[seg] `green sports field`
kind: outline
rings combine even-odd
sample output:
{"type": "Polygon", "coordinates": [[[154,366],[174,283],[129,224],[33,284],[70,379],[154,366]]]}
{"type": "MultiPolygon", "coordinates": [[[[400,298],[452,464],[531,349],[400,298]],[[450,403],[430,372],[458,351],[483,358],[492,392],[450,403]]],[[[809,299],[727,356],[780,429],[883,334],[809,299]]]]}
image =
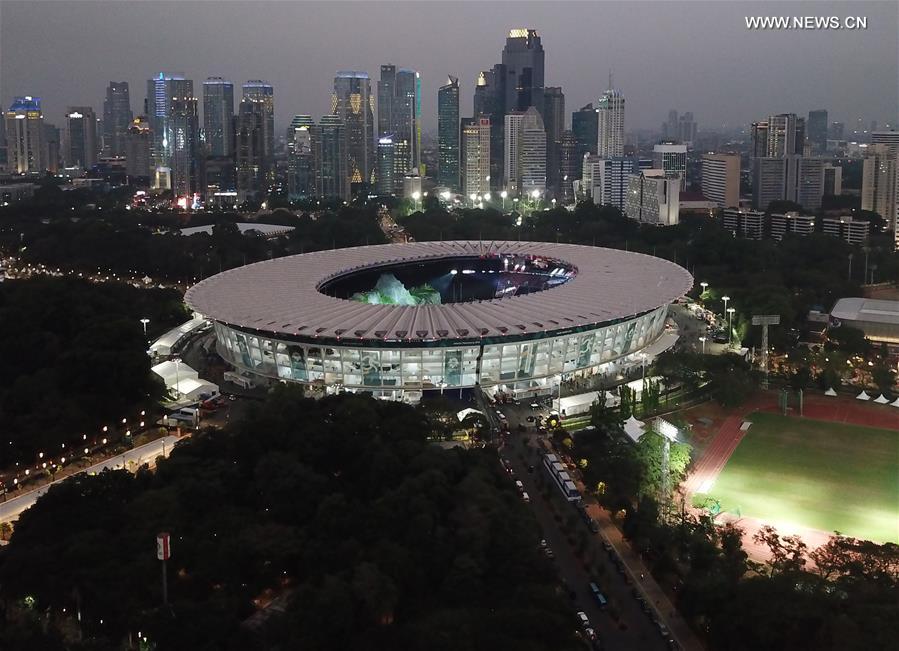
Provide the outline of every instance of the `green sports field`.
{"type": "Polygon", "coordinates": [[[709,495],[720,502],[722,510],[775,523],[783,522],[874,541],[899,543],[899,432],[895,431],[756,412],[748,418],[752,425],[710,490],[709,495]]]}

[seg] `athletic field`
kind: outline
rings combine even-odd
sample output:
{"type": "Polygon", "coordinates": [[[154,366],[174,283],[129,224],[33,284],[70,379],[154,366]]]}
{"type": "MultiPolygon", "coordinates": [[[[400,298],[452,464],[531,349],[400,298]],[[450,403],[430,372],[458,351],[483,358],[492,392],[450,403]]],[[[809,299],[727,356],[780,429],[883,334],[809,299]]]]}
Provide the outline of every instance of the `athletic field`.
{"type": "MultiPolygon", "coordinates": [[[[753,423],[708,491],[708,496],[718,500],[724,512],[754,518],[787,530],[793,525],[830,532],[837,531],[848,536],[880,542],[899,542],[899,431],[756,412],[746,418],[753,423]]],[[[705,495],[697,494],[694,503],[703,499],[705,495]]]]}

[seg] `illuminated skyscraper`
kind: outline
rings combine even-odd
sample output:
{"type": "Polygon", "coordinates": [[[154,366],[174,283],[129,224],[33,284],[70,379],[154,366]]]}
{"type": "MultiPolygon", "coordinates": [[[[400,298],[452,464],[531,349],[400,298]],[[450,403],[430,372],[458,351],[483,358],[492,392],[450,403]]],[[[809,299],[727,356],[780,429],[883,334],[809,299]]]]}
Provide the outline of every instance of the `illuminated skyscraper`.
{"type": "Polygon", "coordinates": [[[826,152],[828,131],[828,112],[824,109],[809,111],[807,122],[807,136],[814,155],[819,155],[826,152]]]}
{"type": "Polygon", "coordinates": [[[139,179],[141,183],[149,180],[151,176],[151,156],[152,134],[149,122],[145,116],[140,116],[132,120],[126,133],[124,154],[126,159],[126,172],[129,177],[129,182],[134,183],[134,179],[139,179]]]}
{"type": "Polygon", "coordinates": [[[63,158],[66,167],[80,167],[85,170],[89,170],[96,163],[98,150],[96,115],[92,107],[78,106],[80,107],[69,107],[66,113],[63,158]]]}
{"type": "Polygon", "coordinates": [[[543,107],[544,79],[544,62],[545,56],[540,37],[535,29],[510,29],[502,55],[502,63],[506,71],[505,88],[505,111],[518,110],[523,112],[533,105],[542,115],[543,107]]]}
{"type": "Polygon", "coordinates": [[[489,118],[483,117],[465,118],[462,123],[461,137],[462,189],[466,197],[481,195],[490,191],[491,127],[489,118]]]}
{"type": "Polygon", "coordinates": [[[203,191],[202,164],[200,152],[198,102],[196,98],[191,97],[173,98],[170,113],[170,120],[172,141],[171,146],[171,188],[176,197],[189,196],[203,191]]]}
{"type": "Polygon", "coordinates": [[[110,81],[106,93],[103,110],[103,126],[104,152],[110,156],[124,156],[125,144],[125,138],[132,119],[129,88],[128,82],[116,82],[110,81]]]}
{"type": "Polygon", "coordinates": [[[315,173],[315,195],[322,197],[337,197],[345,200],[350,198],[350,177],[347,171],[347,167],[349,159],[347,151],[347,136],[343,122],[338,115],[327,115],[322,117],[319,124],[311,128],[313,161],[315,173]]]}
{"type": "Polygon", "coordinates": [[[547,135],[542,117],[534,106],[527,108],[518,126],[518,138],[517,175],[519,190],[522,195],[530,195],[536,192],[541,194],[545,193],[547,185],[547,135]]]}
{"type": "Polygon", "coordinates": [[[288,196],[290,200],[296,200],[313,196],[315,192],[314,171],[314,163],[312,149],[312,131],[315,126],[314,121],[310,115],[295,115],[287,131],[288,169],[288,196]]]}
{"type": "Polygon", "coordinates": [[[263,103],[244,99],[240,104],[238,112],[235,143],[237,199],[239,203],[249,200],[259,199],[263,193],[265,184],[264,167],[265,146],[264,137],[265,110],[263,103]]]}
{"type": "Polygon", "coordinates": [[[597,125],[598,132],[597,155],[604,159],[623,156],[624,152],[624,135],[625,99],[619,90],[609,88],[604,92],[597,103],[598,120],[597,125]]]}
{"type": "Polygon", "coordinates": [[[598,112],[591,103],[572,113],[572,133],[576,142],[575,156],[577,178],[580,178],[583,159],[586,154],[596,154],[598,143],[598,112]]]}
{"type": "Polygon", "coordinates": [[[148,80],[146,102],[145,106],[147,115],[153,135],[153,144],[152,148],[153,166],[157,168],[170,168],[174,142],[171,119],[171,111],[173,100],[177,98],[193,98],[193,81],[185,79],[181,74],[159,72],[156,78],[148,80]]]}
{"type": "Polygon", "coordinates": [[[440,87],[438,94],[438,160],[439,164],[438,175],[438,185],[455,191],[459,189],[460,141],[459,100],[459,82],[457,78],[450,76],[446,85],[440,87]]]}
{"type": "Polygon", "coordinates": [[[31,96],[17,96],[14,100],[5,115],[5,135],[7,143],[7,169],[13,173],[39,173],[44,171],[47,167],[44,125],[40,98],[31,96]]]}
{"type": "Polygon", "coordinates": [[[234,124],[234,94],[233,83],[220,77],[211,77],[203,82],[203,122],[207,156],[233,156],[234,124]]]}
{"type": "MultiPolygon", "coordinates": [[[[242,85],[244,102],[252,102],[260,105],[262,118],[263,140],[261,155],[261,173],[266,186],[272,183],[274,179],[274,119],[273,88],[268,82],[261,80],[250,80],[242,85]]],[[[267,186],[261,190],[267,191],[267,186]]]]}
{"type": "Polygon", "coordinates": [[[395,180],[394,176],[396,163],[395,158],[395,146],[392,137],[388,136],[379,138],[377,150],[378,163],[377,176],[377,193],[380,195],[389,195],[393,194],[395,187],[395,180]]]}
{"type": "Polygon", "coordinates": [[[544,92],[544,104],[542,116],[546,131],[546,187],[554,194],[560,193],[560,149],[562,133],[565,129],[565,97],[560,87],[545,87],[544,92]]]}
{"type": "Polygon", "coordinates": [[[375,172],[373,100],[369,75],[365,72],[357,71],[339,71],[334,80],[334,91],[332,95],[332,114],[337,117],[345,130],[347,163],[346,171],[349,184],[371,183],[375,172]]]}

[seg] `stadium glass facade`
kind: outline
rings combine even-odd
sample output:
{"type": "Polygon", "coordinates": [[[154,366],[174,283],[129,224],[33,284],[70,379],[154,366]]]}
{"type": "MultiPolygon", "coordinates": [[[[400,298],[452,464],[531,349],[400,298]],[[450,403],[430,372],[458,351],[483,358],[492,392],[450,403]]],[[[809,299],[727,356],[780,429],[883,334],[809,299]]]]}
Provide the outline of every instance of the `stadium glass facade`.
{"type": "Polygon", "coordinates": [[[505,390],[521,395],[545,393],[557,385],[561,374],[589,375],[608,372],[629,359],[638,363],[639,352],[662,335],[667,309],[665,305],[638,316],[614,322],[551,332],[541,336],[525,335],[468,340],[448,340],[436,342],[382,342],[366,345],[353,345],[339,341],[324,342],[292,341],[263,333],[241,330],[217,321],[215,327],[219,354],[239,371],[256,376],[336,389],[369,391],[382,398],[417,400],[423,390],[503,386],[505,390]]]}

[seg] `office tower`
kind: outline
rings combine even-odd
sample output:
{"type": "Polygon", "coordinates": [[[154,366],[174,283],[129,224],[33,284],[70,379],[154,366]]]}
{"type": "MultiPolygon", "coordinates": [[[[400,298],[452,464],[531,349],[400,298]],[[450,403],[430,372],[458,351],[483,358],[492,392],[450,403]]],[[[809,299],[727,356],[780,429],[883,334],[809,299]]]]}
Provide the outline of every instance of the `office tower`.
{"type": "Polygon", "coordinates": [[[827,110],[822,109],[818,110],[813,110],[808,113],[807,127],[808,135],[808,140],[811,146],[813,154],[818,155],[823,154],[826,150],[828,135],[828,114],[827,110]]]}
{"type": "Polygon", "coordinates": [[[209,77],[203,83],[203,122],[207,156],[232,156],[234,148],[234,92],[233,83],[220,77],[209,77]]]}
{"type": "Polygon", "coordinates": [[[0,173],[7,173],[7,145],[5,131],[6,131],[5,116],[0,121],[0,173]]]}
{"type": "Polygon", "coordinates": [[[61,144],[60,129],[53,124],[45,122],[43,127],[44,139],[44,158],[47,171],[52,174],[56,174],[60,171],[61,151],[62,149],[61,144]]]}
{"type": "Polygon", "coordinates": [[[565,129],[565,97],[560,87],[545,87],[544,92],[544,106],[542,116],[546,131],[546,186],[553,194],[557,194],[561,191],[560,184],[561,177],[560,168],[560,149],[562,133],[565,129]]]}
{"type": "Polygon", "coordinates": [[[69,107],[66,113],[64,149],[63,158],[66,167],[79,167],[85,170],[90,170],[97,160],[97,128],[96,115],[91,107],[69,107]]]}
{"type": "Polygon", "coordinates": [[[794,155],[779,157],[771,157],[757,158],[753,160],[753,204],[756,209],[766,211],[772,201],[790,201],[800,204],[806,210],[816,210],[820,207],[824,191],[824,160],[815,158],[805,158],[794,155]]]}
{"type": "Polygon", "coordinates": [[[450,76],[446,85],[439,87],[438,95],[438,186],[448,188],[456,192],[459,188],[460,142],[459,84],[458,78],[450,76]]]}
{"type": "Polygon", "coordinates": [[[421,174],[421,106],[420,73],[416,71],[407,69],[399,69],[396,73],[394,104],[392,114],[394,122],[393,136],[395,141],[407,143],[408,152],[404,158],[398,159],[398,163],[405,168],[405,173],[421,174]]]}
{"type": "Polygon", "coordinates": [[[679,221],[679,179],[665,174],[663,170],[654,169],[642,171],[629,177],[629,181],[625,209],[626,216],[631,219],[663,226],[676,225],[679,221]]]}
{"type": "Polygon", "coordinates": [[[772,201],[782,201],[786,198],[787,159],[782,157],[778,158],[770,157],[759,157],[752,160],[753,170],[753,206],[760,211],[766,211],[772,201]]]}
{"type": "Polygon", "coordinates": [[[263,146],[261,159],[263,184],[262,192],[268,191],[268,187],[274,180],[274,119],[273,88],[268,82],[261,80],[250,80],[242,85],[243,97],[242,102],[252,102],[260,105],[262,114],[263,146]]]}
{"type": "Polygon", "coordinates": [[[842,192],[842,167],[831,163],[825,163],[824,168],[824,196],[839,196],[842,192]]]}
{"type": "Polygon", "coordinates": [[[620,91],[611,88],[605,91],[597,103],[598,123],[598,134],[597,155],[603,158],[619,157],[624,155],[624,128],[625,100],[620,91]]]}
{"type": "Polygon", "coordinates": [[[579,176],[581,162],[586,154],[596,154],[598,142],[598,112],[591,103],[572,113],[572,132],[576,142],[575,158],[577,159],[577,172],[579,176]]]}
{"type": "Polygon", "coordinates": [[[462,123],[461,138],[462,176],[463,194],[468,197],[489,192],[491,152],[491,126],[489,118],[483,117],[465,118],[462,123]]]}
{"type": "Polygon", "coordinates": [[[204,175],[205,179],[204,194],[206,205],[219,208],[233,208],[237,206],[237,192],[235,162],[232,156],[206,156],[204,163],[204,175]]]}
{"type": "Polygon", "coordinates": [[[680,178],[681,190],[686,189],[686,168],[687,144],[676,144],[668,142],[655,145],[653,151],[653,167],[657,169],[663,169],[668,176],[676,175],[680,178]]]}
{"type": "Polygon", "coordinates": [[[832,140],[842,141],[844,138],[845,126],[843,122],[839,122],[835,121],[830,126],[828,132],[828,138],[832,140]]]}
{"type": "Polygon", "coordinates": [[[824,193],[824,169],[825,163],[823,159],[817,158],[796,157],[798,165],[794,201],[802,206],[806,211],[817,211],[821,206],[824,193]]]}
{"type": "Polygon", "coordinates": [[[579,167],[582,161],[577,158],[577,151],[578,143],[571,129],[562,132],[559,148],[560,164],[560,198],[563,203],[571,203],[574,199],[573,182],[579,178],[579,167]]]}
{"type": "Polygon", "coordinates": [[[130,103],[129,82],[118,82],[110,81],[107,87],[103,110],[103,125],[104,153],[108,156],[123,156],[125,149],[125,138],[133,116],[130,103]]]}
{"type": "Polygon", "coordinates": [[[678,142],[686,145],[689,147],[693,147],[693,142],[696,138],[698,128],[692,112],[686,112],[678,118],[678,126],[676,138],[678,142]]]}
{"type": "Polygon", "coordinates": [[[393,194],[395,187],[395,147],[392,137],[388,136],[384,136],[379,139],[377,150],[378,163],[376,188],[379,195],[389,195],[393,194]]]}
{"type": "Polygon", "coordinates": [[[507,111],[505,106],[506,70],[504,64],[496,64],[491,71],[483,71],[479,75],[474,95],[473,108],[475,118],[484,117],[489,119],[491,125],[490,158],[490,171],[489,176],[495,188],[502,187],[504,175],[504,118],[507,111]]]}
{"type": "Polygon", "coordinates": [[[899,155],[899,131],[875,131],[871,133],[871,144],[876,145],[886,145],[893,155],[899,155]]]}
{"type": "Polygon", "coordinates": [[[345,131],[347,163],[346,170],[349,184],[371,183],[374,172],[374,127],[371,89],[369,76],[366,72],[354,71],[339,71],[334,80],[334,92],[332,96],[332,112],[341,122],[345,131]]]}
{"type": "Polygon", "coordinates": [[[631,176],[639,173],[641,169],[638,160],[633,157],[616,157],[608,159],[600,159],[596,156],[588,155],[584,160],[584,172],[586,180],[592,187],[588,189],[594,203],[600,205],[609,205],[614,206],[623,212],[626,206],[626,199],[631,176]]]}
{"type": "Polygon", "coordinates": [[[753,124],[752,135],[752,156],[776,158],[803,154],[805,141],[805,120],[793,114],[770,115],[767,120],[753,124]]]}
{"type": "Polygon", "coordinates": [[[679,116],[677,110],[671,109],[673,110],[669,110],[667,121],[662,124],[661,133],[664,140],[679,140],[679,116]]]}
{"type": "Polygon", "coordinates": [[[896,154],[896,150],[887,143],[882,142],[868,146],[863,162],[863,175],[861,199],[861,209],[874,212],[880,215],[895,232],[899,197],[897,193],[897,168],[899,161],[896,154]]]}
{"type": "Polygon", "coordinates": [[[531,106],[524,114],[518,126],[517,167],[517,181],[519,190],[522,195],[531,195],[535,192],[542,194],[546,193],[547,181],[547,135],[544,122],[536,107],[531,106]]]}
{"type": "Polygon", "coordinates": [[[394,100],[396,93],[396,66],[392,64],[382,64],[380,67],[380,77],[377,83],[377,102],[378,136],[381,137],[392,135],[395,125],[393,114],[394,100]]]}
{"type": "Polygon", "coordinates": [[[544,52],[540,38],[535,29],[511,29],[502,53],[502,62],[506,72],[505,95],[504,107],[506,112],[513,110],[524,111],[533,105],[542,115],[543,107],[544,75],[544,52]]]}
{"type": "Polygon", "coordinates": [[[238,111],[235,142],[237,202],[241,203],[248,200],[259,199],[266,190],[265,165],[265,123],[266,117],[264,103],[246,99],[240,103],[238,111]]]}
{"type": "Polygon", "coordinates": [[[171,145],[171,189],[176,197],[189,196],[202,191],[204,185],[202,177],[202,163],[200,154],[198,100],[192,97],[179,97],[172,100],[170,115],[171,131],[174,141],[171,145]]]}
{"type": "Polygon", "coordinates": [[[315,186],[314,163],[312,151],[312,130],[315,124],[311,116],[307,115],[295,115],[287,131],[288,173],[288,198],[292,201],[313,196],[315,192],[315,186]]]}
{"type": "Polygon", "coordinates": [[[126,132],[124,153],[126,160],[126,172],[132,184],[138,178],[140,183],[148,183],[151,176],[151,163],[152,133],[149,122],[146,116],[139,116],[133,119],[126,132]]]}
{"type": "Polygon", "coordinates": [[[7,143],[7,167],[10,172],[19,174],[44,172],[47,167],[47,155],[45,143],[45,133],[40,98],[31,96],[16,96],[5,115],[5,131],[7,143]]]}
{"type": "Polygon", "coordinates": [[[708,199],[717,203],[720,208],[739,207],[740,173],[740,154],[703,154],[702,159],[702,179],[701,186],[703,195],[708,199]]]}
{"type": "Polygon", "coordinates": [[[322,197],[337,197],[346,200],[350,198],[350,175],[348,171],[349,158],[346,128],[339,115],[327,115],[322,117],[320,123],[310,129],[315,177],[315,195],[322,197]]]}
{"type": "Polygon", "coordinates": [[[524,112],[514,111],[505,115],[504,122],[504,162],[503,167],[505,175],[503,185],[506,191],[514,196],[519,192],[518,177],[519,171],[518,167],[520,124],[524,116],[524,112]]]}
{"type": "MultiPolygon", "coordinates": [[[[172,164],[172,157],[175,145],[175,140],[172,122],[172,105],[175,98],[193,98],[193,82],[178,74],[160,72],[155,78],[148,80],[145,110],[153,134],[152,151],[153,167],[170,169],[172,164]]],[[[167,172],[161,178],[168,178],[167,172]]]]}

